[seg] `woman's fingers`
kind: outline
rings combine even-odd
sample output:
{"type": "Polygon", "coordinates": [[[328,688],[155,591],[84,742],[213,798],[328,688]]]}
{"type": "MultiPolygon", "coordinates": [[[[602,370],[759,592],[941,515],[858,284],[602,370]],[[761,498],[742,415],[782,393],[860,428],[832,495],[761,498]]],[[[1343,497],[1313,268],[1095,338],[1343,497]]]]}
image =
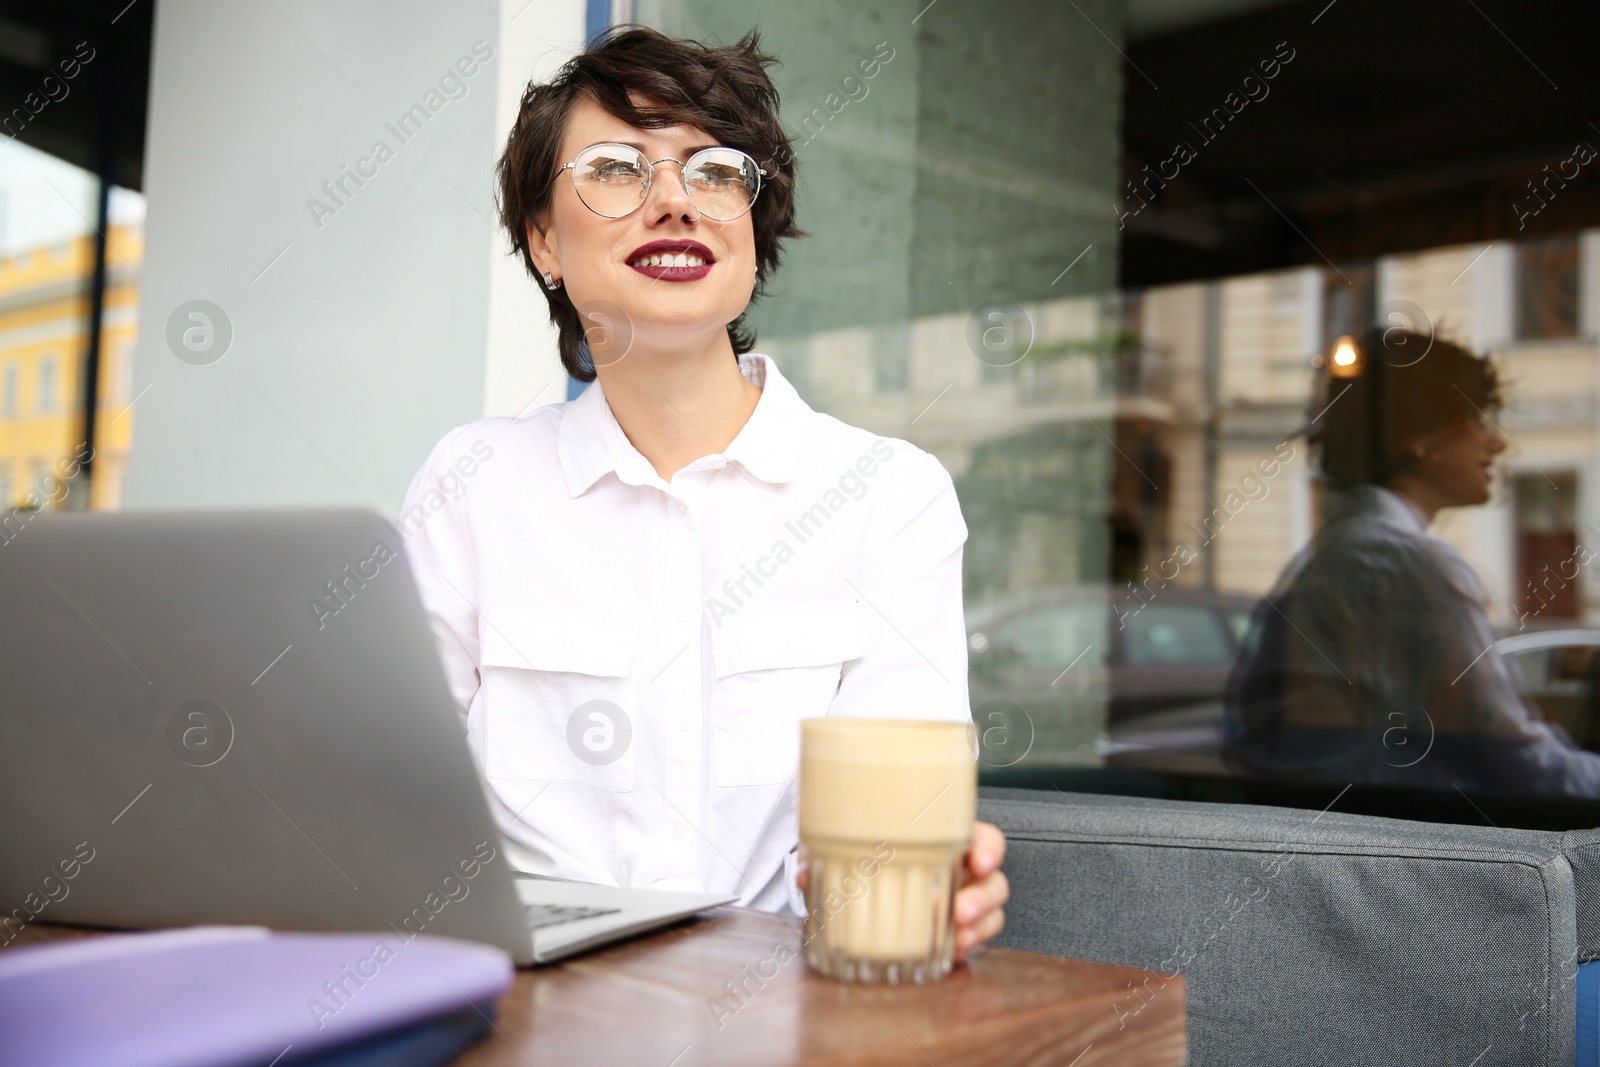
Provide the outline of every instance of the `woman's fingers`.
{"type": "Polygon", "coordinates": [[[974,823],[973,833],[967,856],[967,866],[973,878],[982,878],[999,869],[1003,862],[1006,851],[1006,839],[998,827],[992,824],[980,821],[974,823]]]}
{"type": "Polygon", "coordinates": [[[1009,883],[1004,873],[997,870],[985,878],[966,887],[958,894],[956,905],[957,923],[955,946],[955,955],[958,960],[965,959],[975,947],[999,933],[1004,924],[1003,904],[1009,899],[1009,883]]]}
{"type": "Polygon", "coordinates": [[[958,892],[956,906],[956,919],[959,926],[971,926],[988,914],[1001,908],[1009,899],[1009,882],[1003,871],[994,871],[984,878],[969,884],[958,892]]]}
{"type": "Polygon", "coordinates": [[[975,822],[970,846],[966,856],[966,865],[969,882],[957,894],[955,909],[956,925],[955,957],[964,960],[974,948],[999,933],[1004,925],[1003,905],[1010,899],[1009,881],[1001,868],[1006,850],[1006,840],[999,828],[989,823],[975,822]]]}
{"type": "Polygon", "coordinates": [[[997,906],[986,911],[975,924],[958,926],[956,936],[955,953],[957,960],[966,959],[973,949],[997,935],[1004,927],[1005,918],[1003,909],[997,906]]]}

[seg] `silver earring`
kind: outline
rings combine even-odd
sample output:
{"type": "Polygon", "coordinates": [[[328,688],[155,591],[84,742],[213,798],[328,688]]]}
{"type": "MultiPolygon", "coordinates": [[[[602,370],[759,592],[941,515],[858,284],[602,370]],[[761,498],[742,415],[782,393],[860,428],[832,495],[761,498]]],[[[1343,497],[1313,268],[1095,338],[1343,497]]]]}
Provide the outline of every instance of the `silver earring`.
{"type": "Polygon", "coordinates": [[[554,279],[551,271],[546,271],[543,276],[543,280],[546,288],[553,291],[560,287],[560,282],[554,279]]]}

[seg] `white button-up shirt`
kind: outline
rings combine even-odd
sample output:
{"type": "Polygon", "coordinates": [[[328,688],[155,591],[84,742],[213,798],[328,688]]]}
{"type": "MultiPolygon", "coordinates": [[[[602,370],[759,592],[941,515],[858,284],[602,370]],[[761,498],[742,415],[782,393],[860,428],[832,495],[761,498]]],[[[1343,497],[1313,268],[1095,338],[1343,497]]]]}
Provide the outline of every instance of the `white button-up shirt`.
{"type": "Polygon", "coordinates": [[[810,409],[765,354],[739,358],[739,370],[763,392],[750,418],[724,452],[704,455],[664,481],[624,435],[596,381],[576,399],[516,418],[487,418],[449,432],[412,482],[400,519],[401,534],[512,861],[529,871],[601,883],[737,894],[741,903],[777,910],[791,903],[800,719],[827,715],[969,720],[961,562],[967,532],[950,476],[933,456],[902,440],[882,438],[810,409]]]}

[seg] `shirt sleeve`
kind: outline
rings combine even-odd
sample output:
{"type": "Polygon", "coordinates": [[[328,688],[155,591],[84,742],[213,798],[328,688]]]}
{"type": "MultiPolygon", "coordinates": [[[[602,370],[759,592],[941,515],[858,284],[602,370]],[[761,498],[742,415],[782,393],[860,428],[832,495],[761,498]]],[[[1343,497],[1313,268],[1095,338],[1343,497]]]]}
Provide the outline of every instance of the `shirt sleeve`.
{"type": "Polygon", "coordinates": [[[1498,771],[1504,780],[1533,791],[1584,797],[1600,797],[1600,756],[1578,747],[1563,730],[1546,721],[1513,680],[1509,665],[1494,646],[1495,638],[1485,609],[1483,589],[1472,569],[1451,550],[1443,561],[1459,603],[1453,631],[1459,636],[1443,656],[1447,670],[1456,673],[1469,724],[1486,735],[1497,750],[1498,771]]]}
{"type": "Polygon", "coordinates": [[[459,428],[440,441],[412,480],[401,511],[399,527],[402,543],[441,657],[452,696],[464,715],[477,691],[479,653],[476,564],[473,544],[459,501],[464,481],[460,470],[483,456],[469,456],[462,450],[459,428]]]}
{"type": "Polygon", "coordinates": [[[864,655],[845,664],[829,715],[966,721],[971,719],[967,682],[967,651],[962,599],[962,560],[967,531],[951,477],[933,456],[904,442],[895,442],[894,458],[884,461],[894,474],[867,527],[854,586],[865,639],[864,655]]]}
{"type": "Polygon", "coordinates": [[[1228,756],[1248,767],[1280,772],[1309,771],[1405,786],[1515,794],[1600,795],[1600,757],[1577,746],[1527,701],[1497,650],[1481,583],[1455,549],[1437,539],[1394,533],[1388,526],[1372,524],[1363,530],[1327,535],[1302,568],[1293,568],[1270,602],[1256,611],[1252,639],[1226,690],[1228,756]]]}

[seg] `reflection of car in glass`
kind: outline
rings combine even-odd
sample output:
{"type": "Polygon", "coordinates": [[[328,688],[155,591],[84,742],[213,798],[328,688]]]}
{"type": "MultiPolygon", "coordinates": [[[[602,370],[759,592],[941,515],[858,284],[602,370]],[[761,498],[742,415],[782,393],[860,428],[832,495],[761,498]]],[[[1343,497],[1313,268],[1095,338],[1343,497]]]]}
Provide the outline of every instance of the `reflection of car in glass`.
{"type": "MultiPolygon", "coordinates": [[[[968,612],[971,700],[980,730],[1011,720],[1017,708],[1026,713],[1032,761],[1071,764],[1097,763],[1125,748],[1121,733],[1151,730],[1175,743],[1192,733],[1214,753],[1221,692],[1247,623],[1254,598],[1169,587],[1153,592],[1103,586],[1061,587],[978,606],[968,612]]],[[[1155,736],[1128,742],[1142,749],[1159,742],[1155,736]]]]}
{"type": "Polygon", "coordinates": [[[1547,720],[1563,727],[1579,745],[1592,749],[1600,749],[1600,660],[1600,628],[1565,627],[1557,629],[1541,629],[1514,634],[1498,641],[1496,647],[1512,669],[1522,689],[1539,707],[1547,720]]]}
{"type": "MultiPolygon", "coordinates": [[[[1522,691],[1537,705],[1547,720],[1565,729],[1579,745],[1600,752],[1600,627],[1568,627],[1517,633],[1497,640],[1495,648],[1506,660],[1522,691]]],[[[1105,758],[1105,765],[1123,768],[1202,773],[1228,773],[1219,758],[1221,713],[1220,682],[1216,693],[1195,702],[1113,720],[1096,748],[1105,758]]]]}

